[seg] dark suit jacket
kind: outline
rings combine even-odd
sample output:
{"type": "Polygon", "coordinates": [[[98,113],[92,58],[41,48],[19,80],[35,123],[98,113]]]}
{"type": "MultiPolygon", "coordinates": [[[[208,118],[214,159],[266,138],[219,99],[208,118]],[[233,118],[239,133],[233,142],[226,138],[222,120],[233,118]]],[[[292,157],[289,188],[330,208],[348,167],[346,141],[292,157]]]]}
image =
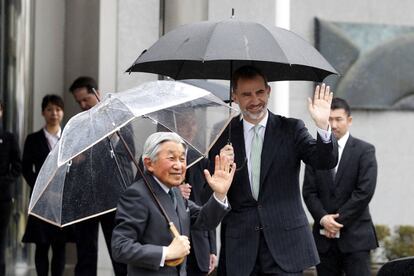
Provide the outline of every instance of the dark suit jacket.
{"type": "MultiPolygon", "coordinates": [[[[235,160],[238,169],[228,194],[228,198],[232,209],[223,221],[222,227],[225,231],[222,242],[222,251],[225,255],[225,263],[227,275],[248,275],[253,269],[257,256],[257,252],[261,230],[273,258],[282,269],[288,272],[296,272],[319,263],[317,251],[302,204],[299,183],[299,175],[301,160],[320,169],[327,169],[335,167],[337,160],[337,145],[332,135],[332,143],[323,143],[318,136],[317,141],[309,134],[302,121],[278,116],[270,112],[265,132],[261,161],[260,192],[258,202],[252,196],[248,172],[242,121],[237,117],[233,119],[230,125],[231,129],[231,142],[235,151],[235,160]]],[[[225,130],[212,150],[210,158],[216,154],[227,142],[229,133],[225,130]]]]}
{"type": "Polygon", "coordinates": [[[371,218],[368,205],[374,193],[376,184],[377,174],[377,165],[374,146],[363,141],[349,136],[346,144],[344,148],[337,172],[334,180],[331,172],[316,170],[309,166],[306,167],[305,178],[303,188],[303,195],[305,202],[315,221],[313,229],[313,233],[317,246],[319,252],[327,252],[333,240],[320,235],[319,232],[323,227],[319,224],[320,220],[324,215],[339,213],[338,222],[344,225],[340,232],[340,237],[337,241],[339,249],[343,252],[351,252],[374,249],[378,246],[374,227],[371,218]]]}
{"type": "Polygon", "coordinates": [[[2,123],[0,117],[0,201],[11,201],[13,197],[13,185],[17,179],[21,172],[21,166],[20,151],[17,140],[14,134],[3,130],[2,123]]]}
{"type": "MultiPolygon", "coordinates": [[[[166,222],[148,189],[143,182],[143,180],[139,180],[131,185],[122,196],[117,207],[116,220],[116,226],[113,232],[112,241],[112,250],[113,258],[117,261],[128,264],[128,276],[141,275],[185,275],[185,263],[179,267],[179,274],[177,268],[165,266],[160,268],[160,263],[162,256],[162,246],[168,246],[172,241],[173,237],[166,222]]],[[[213,197],[201,208],[191,201],[188,202],[188,209],[177,187],[173,189],[177,199],[177,212],[175,211],[171,200],[169,196],[159,185],[152,176],[147,174],[148,181],[153,188],[159,200],[165,209],[168,215],[182,235],[190,236],[190,225],[201,230],[214,230],[228,210],[223,208],[213,197]]]]}
{"type": "MultiPolygon", "coordinates": [[[[190,232],[191,249],[191,254],[195,255],[196,264],[201,271],[208,272],[209,270],[209,264],[210,254],[214,254],[217,255],[216,244],[216,236],[215,229],[211,231],[195,230],[195,229],[190,232]]],[[[187,170],[186,175],[186,182],[193,186],[190,196],[190,200],[201,206],[202,205],[207,202],[212,193],[212,191],[205,178],[203,170],[208,167],[208,159],[203,159],[187,170]]]]}

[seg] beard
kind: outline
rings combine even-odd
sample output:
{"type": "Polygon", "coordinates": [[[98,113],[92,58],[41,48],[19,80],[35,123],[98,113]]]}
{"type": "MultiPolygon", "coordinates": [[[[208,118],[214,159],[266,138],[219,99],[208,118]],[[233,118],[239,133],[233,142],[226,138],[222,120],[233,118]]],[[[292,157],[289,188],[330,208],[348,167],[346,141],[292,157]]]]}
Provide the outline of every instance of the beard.
{"type": "Polygon", "coordinates": [[[246,109],[240,109],[242,114],[243,114],[243,117],[246,117],[256,121],[262,118],[263,118],[267,111],[267,104],[265,104],[259,112],[255,113],[253,113],[249,111],[246,109]]]}

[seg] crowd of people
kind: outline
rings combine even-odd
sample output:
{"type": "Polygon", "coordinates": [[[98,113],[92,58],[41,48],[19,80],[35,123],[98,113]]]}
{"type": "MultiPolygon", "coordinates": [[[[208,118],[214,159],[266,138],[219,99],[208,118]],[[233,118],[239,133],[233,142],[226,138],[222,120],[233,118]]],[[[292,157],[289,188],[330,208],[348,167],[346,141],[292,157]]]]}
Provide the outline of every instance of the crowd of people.
{"type": "MultiPolygon", "coordinates": [[[[370,250],[375,249],[378,244],[368,205],[375,191],[377,168],[374,146],[350,135],[352,120],[350,107],[344,99],[335,98],[326,84],[317,85],[312,98],[308,98],[308,110],[317,130],[316,139],[309,133],[302,120],[275,115],[267,109],[271,90],[265,75],[254,66],[242,66],[234,72],[232,98],[240,109],[240,115],[232,119],[228,126],[232,132],[224,131],[210,151],[209,156],[187,170],[186,157],[186,143],[179,135],[169,132],[157,132],[148,137],[144,145],[133,145],[143,149],[141,160],[145,177],[136,177],[120,196],[117,210],[61,229],[29,215],[23,242],[35,244],[35,264],[38,275],[48,275],[50,266],[52,276],[63,275],[65,264],[65,244],[73,241],[76,245],[78,257],[74,275],[97,276],[98,226],[102,227],[115,275],[208,275],[217,267],[217,275],[302,275],[307,268],[315,266],[319,275],[370,275],[370,250]],[[172,235],[163,213],[167,214],[178,230],[178,235],[172,235]],[[302,201],[302,197],[314,220],[312,234],[302,201]],[[216,227],[221,221],[220,253],[217,257],[216,227]],[[302,160],[306,165],[302,194],[299,174],[302,160]],[[48,261],[50,247],[52,251],[51,266],[48,261]],[[163,207],[162,213],[154,195],[163,207]]],[[[46,95],[42,102],[42,115],[45,120],[44,128],[26,137],[21,161],[16,136],[0,127],[0,177],[1,181],[0,206],[1,227],[0,244],[1,276],[5,273],[4,252],[6,231],[12,204],[12,186],[21,173],[29,186],[33,188],[37,175],[48,154],[58,141],[62,131],[61,124],[64,113],[63,99],[56,95],[46,95]]],[[[78,77],[68,89],[84,112],[99,103],[100,95],[96,81],[89,77],[78,77]]],[[[0,102],[0,119],[4,107],[0,102]]]]}

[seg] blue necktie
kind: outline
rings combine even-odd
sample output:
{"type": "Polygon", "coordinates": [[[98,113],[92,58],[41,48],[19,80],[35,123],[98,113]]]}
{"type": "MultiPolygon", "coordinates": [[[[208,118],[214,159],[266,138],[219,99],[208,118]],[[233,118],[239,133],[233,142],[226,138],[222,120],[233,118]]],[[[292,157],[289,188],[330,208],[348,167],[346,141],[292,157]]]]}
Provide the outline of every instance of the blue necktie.
{"type": "Polygon", "coordinates": [[[177,209],[177,200],[175,195],[173,191],[172,190],[171,188],[168,193],[171,199],[175,210],[177,209]]]}

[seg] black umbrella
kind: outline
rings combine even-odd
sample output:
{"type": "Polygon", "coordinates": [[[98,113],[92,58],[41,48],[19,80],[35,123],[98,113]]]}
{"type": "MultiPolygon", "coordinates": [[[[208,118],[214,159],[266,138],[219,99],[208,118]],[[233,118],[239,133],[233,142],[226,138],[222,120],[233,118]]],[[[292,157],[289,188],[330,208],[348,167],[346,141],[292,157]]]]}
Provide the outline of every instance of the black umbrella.
{"type": "Polygon", "coordinates": [[[205,21],[181,26],[163,36],[148,49],[142,53],[127,71],[132,72],[148,72],[168,76],[176,80],[187,79],[231,79],[233,71],[244,65],[252,65],[260,69],[267,77],[269,81],[288,80],[304,80],[321,82],[326,76],[338,73],[312,45],[293,32],[277,27],[267,27],[255,22],[247,22],[230,19],[218,22],[205,21]]]}
{"type": "Polygon", "coordinates": [[[225,102],[229,102],[229,87],[225,85],[209,81],[202,79],[189,79],[185,80],[182,80],[182,82],[201,88],[206,90],[210,92],[225,102]]]}

